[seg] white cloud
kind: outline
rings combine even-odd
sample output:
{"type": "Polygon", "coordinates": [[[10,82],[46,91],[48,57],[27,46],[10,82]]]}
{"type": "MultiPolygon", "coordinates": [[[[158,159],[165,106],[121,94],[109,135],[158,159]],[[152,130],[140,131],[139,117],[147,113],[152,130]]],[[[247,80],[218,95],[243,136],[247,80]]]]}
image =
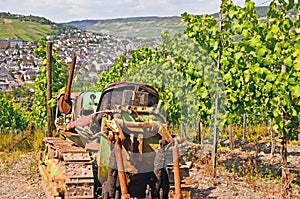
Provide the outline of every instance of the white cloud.
{"type": "Polygon", "coordinates": [[[71,15],[80,16],[88,14],[88,10],[84,9],[78,5],[72,5],[71,8],[68,9],[67,13],[71,15]]]}
{"type": "Polygon", "coordinates": [[[131,3],[135,0],[124,0],[124,3],[131,3]]]}

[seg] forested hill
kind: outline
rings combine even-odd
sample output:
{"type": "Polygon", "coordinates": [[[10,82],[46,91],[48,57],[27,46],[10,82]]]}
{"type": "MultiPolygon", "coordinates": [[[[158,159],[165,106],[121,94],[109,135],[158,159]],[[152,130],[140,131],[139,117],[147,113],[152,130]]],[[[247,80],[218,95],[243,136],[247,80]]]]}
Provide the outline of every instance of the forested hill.
{"type": "Polygon", "coordinates": [[[129,37],[137,37],[147,39],[152,39],[160,36],[160,32],[163,30],[168,30],[172,34],[179,32],[183,32],[185,28],[185,24],[181,20],[179,16],[165,17],[157,17],[154,16],[150,17],[141,17],[125,18],[121,18],[102,20],[91,20],[73,21],[66,24],[74,26],[80,29],[85,30],[107,34],[112,35],[118,37],[122,36],[129,37]]]}
{"type": "MultiPolygon", "coordinates": [[[[161,30],[168,30],[172,34],[180,32],[182,33],[186,26],[181,20],[180,16],[162,17],[152,17],[139,17],[125,18],[121,18],[102,20],[91,20],[73,21],[65,24],[74,26],[81,30],[85,30],[107,34],[119,37],[119,36],[134,37],[138,37],[148,39],[159,37],[161,30]]],[[[263,6],[255,8],[259,17],[263,17],[266,16],[268,6],[263,6]]],[[[218,18],[218,12],[212,15],[218,18]]]]}
{"type": "Polygon", "coordinates": [[[55,23],[43,17],[36,16],[30,15],[27,16],[18,14],[12,14],[8,12],[0,12],[0,18],[11,19],[15,19],[20,20],[24,22],[36,22],[40,24],[49,25],[54,25],[55,23]]]}

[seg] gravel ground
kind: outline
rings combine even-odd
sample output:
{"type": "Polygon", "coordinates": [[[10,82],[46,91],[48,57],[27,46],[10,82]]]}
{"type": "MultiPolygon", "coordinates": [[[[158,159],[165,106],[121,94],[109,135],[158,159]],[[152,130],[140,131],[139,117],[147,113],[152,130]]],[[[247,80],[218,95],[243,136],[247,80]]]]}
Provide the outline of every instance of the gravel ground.
{"type": "MultiPolygon", "coordinates": [[[[225,150],[219,151],[217,177],[213,178],[209,175],[211,168],[207,163],[212,158],[207,158],[206,163],[204,158],[200,158],[194,162],[194,165],[190,173],[192,185],[194,188],[193,198],[203,198],[212,199],[216,198],[221,199],[225,198],[228,199],[277,199],[281,198],[280,174],[281,158],[279,151],[279,146],[276,146],[276,152],[273,157],[269,152],[269,144],[267,143],[260,145],[258,154],[251,149],[251,146],[247,146],[246,144],[242,147],[233,151],[225,150]],[[256,174],[257,177],[253,177],[252,174],[256,174]]],[[[293,180],[291,184],[290,193],[289,197],[285,198],[300,199],[300,147],[289,145],[288,148],[288,166],[293,180]]],[[[199,150],[195,150],[197,155],[197,152],[199,155],[199,150]]]]}
{"type": "MultiPolygon", "coordinates": [[[[44,194],[40,185],[40,181],[41,179],[38,174],[37,163],[37,157],[35,153],[29,153],[21,155],[16,155],[18,156],[16,160],[12,162],[8,161],[4,162],[0,162],[0,198],[7,199],[44,199],[46,198],[44,194]]],[[[12,155],[16,156],[15,154],[12,155]]]]}
{"type": "MultiPolygon", "coordinates": [[[[275,176],[280,168],[280,156],[277,152],[274,156],[269,155],[268,150],[262,150],[257,154],[250,150],[245,148],[240,148],[233,151],[225,150],[219,150],[217,177],[213,179],[210,175],[209,157],[204,157],[200,146],[191,144],[187,144],[183,150],[190,151],[187,158],[193,160],[193,165],[190,174],[190,178],[186,181],[192,185],[192,198],[199,199],[252,199],[280,199],[280,186],[275,176]],[[259,172],[262,178],[255,178],[248,174],[252,173],[259,172]]],[[[7,199],[27,198],[28,199],[44,199],[45,197],[41,187],[41,179],[38,174],[37,163],[37,156],[34,152],[20,155],[13,161],[0,161],[0,198],[7,199]]],[[[291,173],[294,177],[289,198],[296,199],[300,198],[300,146],[289,146],[288,149],[289,154],[288,159],[288,163],[291,173]]],[[[0,156],[4,155],[3,152],[0,156]]]]}

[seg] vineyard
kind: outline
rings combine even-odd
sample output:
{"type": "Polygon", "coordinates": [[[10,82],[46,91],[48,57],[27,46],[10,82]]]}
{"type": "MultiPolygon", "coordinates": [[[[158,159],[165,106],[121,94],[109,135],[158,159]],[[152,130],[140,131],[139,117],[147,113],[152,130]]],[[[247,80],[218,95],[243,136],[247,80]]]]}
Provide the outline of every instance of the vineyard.
{"type": "Polygon", "coordinates": [[[167,32],[162,32],[162,40],[159,46],[152,49],[143,47],[132,52],[129,59],[124,56],[119,58],[112,69],[101,74],[97,87],[101,89],[109,83],[117,81],[139,81],[149,83],[159,90],[162,96],[161,109],[165,110],[169,122],[185,136],[192,137],[187,130],[199,125],[210,128],[204,137],[199,129],[198,139],[204,143],[208,140],[216,152],[217,139],[220,135],[229,137],[231,149],[233,149],[234,137],[238,136],[231,131],[233,126],[243,126],[243,134],[241,138],[245,140],[246,119],[248,114],[254,134],[246,138],[257,143],[264,138],[259,133],[259,124],[270,125],[265,133],[270,132],[271,153],[274,153],[274,140],[281,142],[282,170],[281,182],[283,195],[288,195],[290,181],[287,163],[287,141],[298,139],[299,117],[299,104],[300,88],[299,84],[300,56],[299,46],[300,20],[299,15],[293,16],[288,13],[296,7],[299,13],[300,4],[293,1],[273,1],[270,5],[265,21],[259,18],[254,8],[254,2],[246,0],[244,8],[236,6],[230,1],[222,1],[219,18],[217,19],[210,15],[197,16],[186,13],[182,14],[182,20],[187,23],[187,27],[183,35],[169,36],[167,32]]]}
{"type": "MultiPolygon", "coordinates": [[[[159,92],[161,100],[157,108],[167,119],[172,133],[179,134],[186,139],[187,144],[183,146],[183,157],[193,162],[194,171],[201,172],[202,179],[197,178],[196,173],[191,180],[198,184],[198,189],[201,199],[210,196],[204,193],[197,181],[207,180],[207,184],[216,183],[222,184],[218,178],[225,179],[229,188],[231,178],[236,179],[242,178],[254,186],[258,193],[263,193],[262,189],[256,187],[259,180],[265,180],[279,189],[273,190],[273,195],[269,193],[258,195],[252,198],[300,198],[299,140],[300,98],[300,2],[292,0],[273,0],[269,7],[266,19],[259,18],[252,0],[246,0],[244,7],[237,6],[230,0],[222,0],[219,17],[208,15],[199,16],[183,13],[181,19],[187,25],[183,33],[172,36],[166,31],[162,31],[160,43],[153,47],[143,46],[117,58],[112,68],[99,74],[97,85],[91,85],[91,90],[102,90],[111,83],[121,81],[143,82],[152,86],[159,92]]],[[[11,134],[19,131],[26,131],[33,126],[35,132],[28,142],[32,143],[41,141],[41,135],[46,127],[46,68],[42,67],[35,83],[35,92],[30,99],[20,96],[16,98],[12,93],[1,94],[0,107],[1,118],[0,131],[0,149],[3,150],[15,142],[11,134]]],[[[63,91],[66,80],[66,68],[54,51],[52,60],[53,70],[53,96],[63,91]]],[[[46,61],[46,42],[40,41],[40,47],[35,50],[35,54],[46,61]]],[[[50,101],[51,106],[55,108],[55,98],[50,101]]],[[[224,198],[232,196],[226,192],[224,198]]],[[[266,184],[261,187],[269,189],[266,184]]]]}

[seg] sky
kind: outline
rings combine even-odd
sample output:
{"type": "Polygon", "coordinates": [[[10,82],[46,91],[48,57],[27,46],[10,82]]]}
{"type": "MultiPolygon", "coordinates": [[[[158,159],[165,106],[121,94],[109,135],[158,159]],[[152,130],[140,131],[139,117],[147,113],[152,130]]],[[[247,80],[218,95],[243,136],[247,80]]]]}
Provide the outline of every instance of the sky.
{"type": "MultiPolygon", "coordinates": [[[[75,20],[96,19],[106,19],[121,18],[147,16],[179,16],[183,13],[186,12],[190,14],[212,14],[218,12],[221,0],[0,0],[0,12],[9,12],[13,14],[31,15],[44,17],[56,23],[75,21],[75,20]]],[[[268,5],[271,0],[253,0],[257,6],[261,6],[268,5]]],[[[245,0],[232,0],[237,5],[243,6],[245,0]]]]}

